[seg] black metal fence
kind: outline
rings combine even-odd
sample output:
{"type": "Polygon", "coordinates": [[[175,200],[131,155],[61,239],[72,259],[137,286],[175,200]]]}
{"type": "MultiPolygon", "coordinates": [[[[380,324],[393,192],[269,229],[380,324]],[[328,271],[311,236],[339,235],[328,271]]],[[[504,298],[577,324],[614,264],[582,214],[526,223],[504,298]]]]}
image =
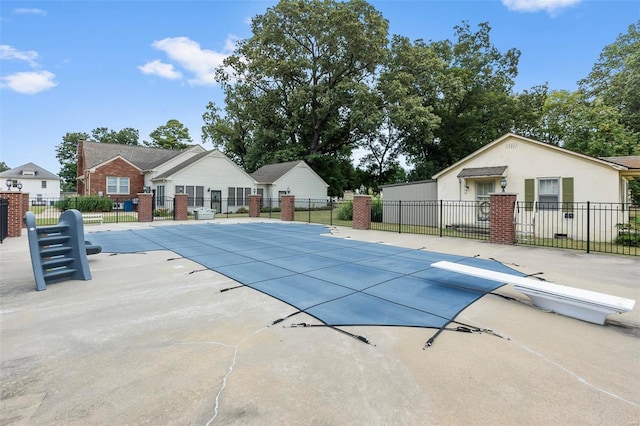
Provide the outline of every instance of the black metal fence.
{"type": "Polygon", "coordinates": [[[62,198],[38,198],[29,200],[29,210],[33,212],[36,218],[36,224],[39,226],[52,225],[58,223],[61,212],[67,209],[77,209],[86,217],[85,221],[85,225],[90,225],[106,223],[113,223],[134,222],[138,222],[138,207],[136,199],[122,198],[116,198],[110,199],[105,197],[100,200],[98,196],[91,199],[84,197],[64,197],[62,198]]]}
{"type": "Polygon", "coordinates": [[[587,252],[598,252],[635,255],[640,255],[640,207],[624,203],[610,203],[588,202],[562,203],[517,202],[514,220],[516,224],[516,237],[519,244],[526,244],[540,246],[583,250],[587,252]]]}
{"type": "Polygon", "coordinates": [[[1,244],[8,235],[8,221],[9,203],[8,199],[0,198],[0,242],[1,244]]]}

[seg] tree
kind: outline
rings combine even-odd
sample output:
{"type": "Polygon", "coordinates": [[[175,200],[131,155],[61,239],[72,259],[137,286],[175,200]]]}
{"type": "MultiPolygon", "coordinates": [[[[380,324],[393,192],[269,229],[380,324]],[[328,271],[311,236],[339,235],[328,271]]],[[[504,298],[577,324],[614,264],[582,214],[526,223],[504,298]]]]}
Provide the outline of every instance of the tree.
{"type": "Polygon", "coordinates": [[[413,43],[403,37],[396,37],[392,43],[392,71],[389,77],[393,83],[406,124],[400,126],[404,133],[403,150],[414,169],[410,176],[412,180],[430,178],[433,173],[448,166],[514,128],[515,101],[511,94],[520,54],[518,50],[513,48],[501,53],[490,41],[491,28],[488,23],[480,23],[477,31],[473,32],[467,22],[455,27],[456,42],[448,40],[426,43],[420,39],[413,43]],[[417,119],[423,121],[417,126],[411,123],[417,119]]]}
{"type": "Polygon", "coordinates": [[[56,146],[56,156],[61,166],[59,174],[62,181],[62,187],[63,191],[76,191],[76,179],[78,175],[77,170],[77,145],[80,140],[89,140],[89,134],[82,132],[69,132],[64,135],[60,144],[56,146]]]}
{"type": "MultiPolygon", "coordinates": [[[[215,139],[215,144],[225,144],[225,151],[250,170],[271,162],[304,159],[318,172],[326,167],[326,161],[337,164],[348,158],[359,140],[361,124],[352,117],[363,106],[360,101],[367,98],[364,94],[371,90],[374,73],[386,55],[388,23],[379,12],[364,0],[354,0],[349,2],[312,0],[281,0],[278,4],[252,20],[253,37],[239,42],[236,50],[217,71],[216,75],[225,93],[225,118],[217,114],[211,115],[205,133],[215,139]]],[[[321,176],[327,180],[340,167],[330,167],[321,176]]]]}
{"type": "Polygon", "coordinates": [[[640,145],[640,20],[628,27],[628,33],[619,35],[615,42],[605,47],[589,75],[584,79],[579,81],[580,88],[591,100],[600,99],[605,105],[616,109],[620,116],[620,123],[635,135],[636,143],[640,145]]]}
{"type": "Polygon", "coordinates": [[[0,161],[0,172],[6,171],[11,169],[4,161],[0,161]]]}
{"type": "Polygon", "coordinates": [[[128,145],[139,145],[139,131],[133,128],[124,128],[117,132],[104,127],[100,127],[92,130],[91,135],[94,141],[102,143],[110,143],[128,145]]]}
{"type": "Polygon", "coordinates": [[[180,121],[173,119],[169,119],[165,125],[162,125],[150,133],[151,142],[144,142],[145,145],[148,146],[166,149],[177,150],[188,148],[193,141],[192,140],[189,134],[189,130],[180,121]]]}

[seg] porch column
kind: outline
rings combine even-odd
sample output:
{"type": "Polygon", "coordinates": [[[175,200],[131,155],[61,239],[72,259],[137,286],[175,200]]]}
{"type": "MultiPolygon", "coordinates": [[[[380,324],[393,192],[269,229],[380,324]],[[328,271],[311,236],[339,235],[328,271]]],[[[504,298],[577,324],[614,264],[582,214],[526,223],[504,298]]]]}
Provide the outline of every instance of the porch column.
{"type": "Polygon", "coordinates": [[[499,244],[516,244],[515,224],[514,217],[515,205],[517,194],[500,192],[502,193],[490,193],[490,229],[489,242],[499,244]]]}
{"type": "Polygon", "coordinates": [[[176,221],[181,220],[188,220],[188,194],[175,194],[174,203],[174,217],[176,221]]]}
{"type": "Polygon", "coordinates": [[[366,230],[370,229],[371,221],[371,195],[355,195],[353,201],[353,217],[352,228],[355,229],[366,230]]]}
{"type": "Polygon", "coordinates": [[[257,194],[251,194],[253,195],[249,195],[249,217],[260,217],[260,210],[261,200],[262,196],[257,194]]]}
{"type": "Polygon", "coordinates": [[[24,214],[26,213],[25,206],[23,200],[23,194],[20,192],[0,191],[0,198],[7,199],[9,204],[8,207],[8,215],[7,222],[8,228],[7,237],[20,237],[22,232],[24,214]]]}
{"type": "Polygon", "coordinates": [[[281,195],[281,221],[293,221],[295,213],[295,195],[281,195]]]}
{"type": "Polygon", "coordinates": [[[149,193],[138,193],[137,195],[139,200],[138,203],[138,222],[151,222],[153,219],[153,194],[149,193]]]}

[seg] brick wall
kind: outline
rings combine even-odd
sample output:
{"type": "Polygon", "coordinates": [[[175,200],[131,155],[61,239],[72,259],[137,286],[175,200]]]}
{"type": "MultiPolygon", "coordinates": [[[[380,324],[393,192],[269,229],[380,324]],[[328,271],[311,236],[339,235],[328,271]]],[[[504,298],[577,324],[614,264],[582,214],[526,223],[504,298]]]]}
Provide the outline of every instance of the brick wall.
{"type": "Polygon", "coordinates": [[[138,193],[137,196],[139,198],[138,207],[138,222],[151,222],[153,219],[153,207],[152,203],[153,199],[153,194],[149,193],[138,193]]]}
{"type": "Polygon", "coordinates": [[[295,216],[295,195],[281,195],[281,221],[293,221],[295,216]]]}
{"type": "Polygon", "coordinates": [[[0,191],[0,198],[7,199],[9,203],[8,208],[8,230],[7,237],[20,237],[22,233],[23,219],[28,207],[28,193],[27,196],[27,204],[25,207],[24,198],[24,194],[20,192],[0,191]]]}
{"type": "Polygon", "coordinates": [[[80,191],[80,185],[78,188],[79,193],[83,195],[97,195],[101,190],[104,196],[108,196],[114,200],[117,198],[122,202],[131,199],[136,198],[138,193],[143,192],[144,184],[144,177],[141,170],[119,157],[101,167],[97,168],[95,172],[90,174],[85,174],[85,184],[90,192],[82,194],[80,191]],[[107,176],[117,177],[129,177],[129,194],[107,194],[107,176]]]}
{"type": "Polygon", "coordinates": [[[260,217],[260,210],[261,200],[262,196],[260,195],[249,195],[249,217],[260,217]]]}
{"type": "Polygon", "coordinates": [[[188,194],[175,194],[174,203],[175,203],[174,207],[175,211],[174,216],[175,220],[188,220],[188,194]]]}
{"type": "Polygon", "coordinates": [[[490,231],[489,240],[491,243],[504,244],[516,244],[514,216],[515,204],[517,195],[510,193],[494,193],[490,195],[490,231]]]}
{"type": "Polygon", "coordinates": [[[367,195],[355,195],[353,201],[353,221],[352,225],[353,229],[358,229],[365,230],[370,229],[371,221],[371,196],[367,195]]]}

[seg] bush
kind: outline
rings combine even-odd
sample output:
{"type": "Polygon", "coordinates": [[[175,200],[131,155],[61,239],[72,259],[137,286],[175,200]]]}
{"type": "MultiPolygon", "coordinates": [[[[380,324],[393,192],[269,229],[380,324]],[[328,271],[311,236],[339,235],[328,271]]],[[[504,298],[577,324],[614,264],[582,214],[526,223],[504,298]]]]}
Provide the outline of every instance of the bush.
{"type": "Polygon", "coordinates": [[[341,204],[341,205],[337,213],[337,216],[339,220],[349,221],[353,220],[353,203],[352,201],[348,201],[346,202],[341,204]]]}
{"type": "Polygon", "coordinates": [[[249,211],[248,209],[244,207],[240,207],[234,212],[237,214],[244,214],[249,213],[249,211]]]}
{"type": "Polygon", "coordinates": [[[170,210],[165,208],[157,208],[153,213],[154,216],[157,217],[168,217],[173,215],[173,211],[170,210]]]}
{"type": "Polygon", "coordinates": [[[619,245],[622,245],[628,247],[640,247],[640,233],[625,233],[619,235],[614,242],[619,245]]]}
{"type": "Polygon", "coordinates": [[[55,202],[55,207],[62,211],[70,209],[76,209],[82,212],[108,212],[112,210],[113,201],[109,197],[87,196],[80,196],[76,197],[70,197],[59,200],[55,202]]]}
{"type": "Polygon", "coordinates": [[[279,212],[281,211],[280,207],[274,207],[270,208],[269,206],[262,206],[260,210],[263,213],[275,212],[279,212]]]}
{"type": "Polygon", "coordinates": [[[383,206],[382,199],[378,197],[376,197],[372,199],[371,208],[371,221],[374,222],[382,222],[383,216],[383,206]]]}

